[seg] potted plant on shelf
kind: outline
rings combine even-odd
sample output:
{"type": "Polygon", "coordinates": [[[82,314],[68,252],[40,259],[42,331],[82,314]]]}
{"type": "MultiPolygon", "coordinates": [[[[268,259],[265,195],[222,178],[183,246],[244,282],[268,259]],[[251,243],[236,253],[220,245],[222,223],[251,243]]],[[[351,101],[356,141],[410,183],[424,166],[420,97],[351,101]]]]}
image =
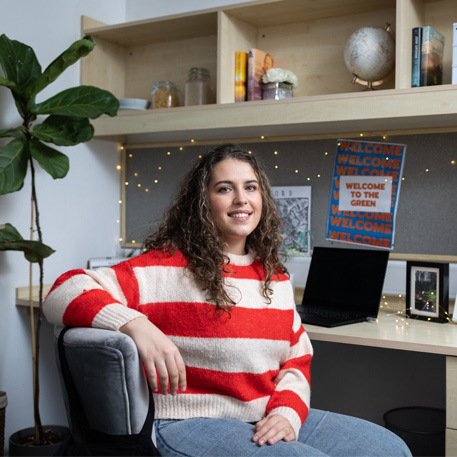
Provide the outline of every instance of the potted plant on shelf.
{"type": "MultiPolygon", "coordinates": [[[[0,129],[0,137],[12,138],[7,144],[0,147],[0,196],[22,190],[28,169],[31,173],[31,235],[29,240],[24,239],[12,224],[7,223],[0,225],[0,251],[13,250],[23,252],[30,265],[30,294],[32,294],[32,263],[39,264],[39,305],[35,323],[32,297],[30,296],[30,309],[33,370],[34,425],[27,444],[32,446],[32,455],[47,455],[36,447],[50,444],[50,434],[42,425],[39,408],[39,343],[42,318],[43,288],[43,260],[55,251],[43,243],[36,188],[35,169],[36,163],[55,179],[64,178],[69,170],[69,160],[67,156],[49,145],[64,146],[73,146],[90,140],[95,132],[89,120],[97,118],[103,114],[116,116],[120,103],[110,92],[91,86],[79,86],[65,90],[40,103],[36,103],[36,96],[56,79],[67,68],[92,51],[95,44],[89,36],[75,42],[59,56],[43,71],[31,47],[2,35],[0,39],[0,63],[5,77],[0,77],[0,84],[11,91],[18,112],[23,122],[16,128],[0,129]],[[42,122],[36,123],[39,115],[42,122]],[[33,239],[36,230],[37,240],[33,239]]],[[[23,436],[25,433],[18,433],[10,438],[10,455],[14,455],[14,436],[23,436]]]]}

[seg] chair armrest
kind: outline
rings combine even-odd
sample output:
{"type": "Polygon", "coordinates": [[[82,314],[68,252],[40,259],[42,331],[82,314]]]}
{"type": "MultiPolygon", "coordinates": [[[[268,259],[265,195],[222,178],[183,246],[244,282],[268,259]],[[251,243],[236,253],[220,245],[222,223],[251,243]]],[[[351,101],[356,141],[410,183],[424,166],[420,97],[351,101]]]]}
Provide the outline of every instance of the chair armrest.
{"type": "MultiPolygon", "coordinates": [[[[120,332],[102,329],[76,327],[68,330],[64,337],[64,348],[70,372],[91,428],[110,434],[132,434],[139,433],[144,423],[149,408],[149,397],[147,381],[134,341],[128,336],[120,332]]],[[[55,327],[54,332],[57,340],[62,327],[55,327]]],[[[67,413],[68,415],[68,404],[66,400],[67,413]]],[[[60,371],[60,364],[58,359],[58,365],[60,371]]]]}

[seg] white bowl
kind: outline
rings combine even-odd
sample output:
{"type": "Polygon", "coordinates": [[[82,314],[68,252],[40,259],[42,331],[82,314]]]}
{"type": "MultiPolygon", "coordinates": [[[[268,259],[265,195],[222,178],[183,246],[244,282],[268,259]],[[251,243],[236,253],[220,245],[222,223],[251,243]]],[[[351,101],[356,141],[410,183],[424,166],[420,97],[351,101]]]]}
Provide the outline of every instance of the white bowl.
{"type": "Polygon", "coordinates": [[[119,99],[120,106],[120,110],[121,109],[146,110],[148,108],[149,102],[148,100],[140,99],[126,98],[128,99],[119,99]]]}

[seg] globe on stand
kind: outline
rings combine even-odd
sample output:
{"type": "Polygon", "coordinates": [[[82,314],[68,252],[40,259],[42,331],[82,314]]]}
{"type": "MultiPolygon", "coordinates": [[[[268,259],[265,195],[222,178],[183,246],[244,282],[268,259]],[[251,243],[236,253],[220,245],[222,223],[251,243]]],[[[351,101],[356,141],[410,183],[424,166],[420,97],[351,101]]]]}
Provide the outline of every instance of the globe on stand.
{"type": "Polygon", "coordinates": [[[385,28],[368,26],[360,28],[353,33],[348,40],[345,46],[344,53],[344,60],[347,67],[354,77],[352,82],[366,85],[369,91],[375,86],[382,84],[385,77],[391,73],[395,66],[395,43],[391,35],[388,31],[389,25],[385,28]]]}

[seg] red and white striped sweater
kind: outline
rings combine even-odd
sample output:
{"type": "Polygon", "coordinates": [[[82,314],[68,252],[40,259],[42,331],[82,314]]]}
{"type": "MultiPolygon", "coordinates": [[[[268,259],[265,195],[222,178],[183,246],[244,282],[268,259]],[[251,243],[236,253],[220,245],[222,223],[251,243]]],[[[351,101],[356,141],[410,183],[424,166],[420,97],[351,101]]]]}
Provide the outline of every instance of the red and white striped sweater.
{"type": "Polygon", "coordinates": [[[156,417],[163,419],[185,419],[195,417],[227,417],[255,423],[268,415],[279,414],[287,418],[298,436],[299,429],[307,417],[310,400],[310,365],[312,354],[312,346],[295,309],[293,290],[287,277],[281,274],[279,280],[272,282],[273,296],[269,305],[260,293],[264,276],[261,265],[251,254],[240,256],[230,255],[229,273],[224,273],[227,290],[237,303],[230,314],[214,312],[215,306],[208,303],[203,292],[197,286],[186,268],[187,261],[179,251],[174,255],[151,252],[131,259],[112,267],[95,270],[72,270],[59,277],[45,300],[44,312],[49,322],[56,325],[89,326],[116,330],[134,318],[145,315],[176,344],[185,362],[188,386],[185,392],[176,396],[154,394],[156,417]]]}

